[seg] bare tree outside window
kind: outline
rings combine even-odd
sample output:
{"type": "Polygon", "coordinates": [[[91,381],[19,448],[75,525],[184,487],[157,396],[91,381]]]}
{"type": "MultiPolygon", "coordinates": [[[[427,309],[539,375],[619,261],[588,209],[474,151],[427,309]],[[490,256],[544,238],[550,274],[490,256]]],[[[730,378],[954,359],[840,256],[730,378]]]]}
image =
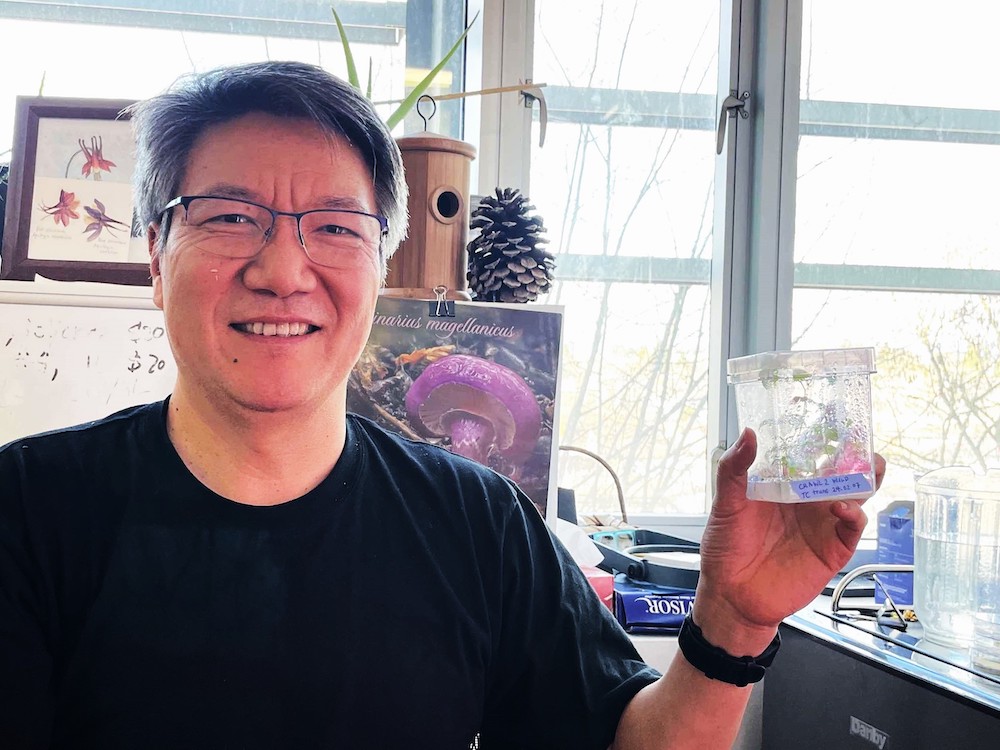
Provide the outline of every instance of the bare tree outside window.
{"type": "MultiPolygon", "coordinates": [[[[713,192],[712,133],[643,121],[662,118],[660,93],[651,87],[668,81],[675,91],[714,98],[718,40],[718,11],[704,3],[695,13],[680,14],[658,2],[586,3],[572,7],[543,1],[536,4],[536,76],[548,79],[550,121],[546,146],[533,154],[532,200],[546,215],[558,264],[554,289],[547,301],[567,306],[559,441],[598,452],[620,474],[630,512],[703,512],[705,499],[709,336],[709,293],[713,192]],[[620,102],[613,110],[595,111],[574,123],[573,95],[620,102]],[[663,260],[688,276],[680,281],[662,277],[663,260]]],[[[561,455],[560,482],[576,489],[581,512],[617,510],[613,483],[601,466],[585,457],[561,455]]]]}
{"type": "MultiPolygon", "coordinates": [[[[533,154],[532,199],[546,219],[559,264],[550,301],[567,305],[567,328],[559,441],[599,452],[620,474],[630,512],[703,512],[706,494],[708,351],[721,343],[707,340],[711,257],[718,10],[712,3],[589,2],[566,5],[539,0],[536,4],[535,79],[550,83],[549,141],[533,154]]],[[[1000,285],[1000,253],[994,252],[1000,224],[986,179],[1000,168],[1000,131],[993,110],[969,110],[961,88],[980,91],[987,81],[943,81],[928,87],[915,57],[912,86],[901,79],[899,64],[942,36],[927,15],[904,13],[901,1],[883,8],[855,2],[881,43],[861,46],[863,62],[844,66],[841,43],[854,21],[828,4],[807,2],[804,11],[791,341],[794,348],[875,346],[878,370],[873,385],[876,448],[891,461],[886,483],[870,514],[894,499],[912,499],[914,478],[936,467],[956,463],[983,467],[1000,465],[1000,336],[996,335],[1000,285]],[[885,31],[904,14],[908,33],[888,35],[899,48],[885,44],[885,31]]],[[[561,455],[560,482],[576,489],[581,508],[612,512],[617,506],[613,483],[596,461],[561,455]]],[[[968,17],[948,20],[967,29],[976,19],[964,5],[968,17]]]]}

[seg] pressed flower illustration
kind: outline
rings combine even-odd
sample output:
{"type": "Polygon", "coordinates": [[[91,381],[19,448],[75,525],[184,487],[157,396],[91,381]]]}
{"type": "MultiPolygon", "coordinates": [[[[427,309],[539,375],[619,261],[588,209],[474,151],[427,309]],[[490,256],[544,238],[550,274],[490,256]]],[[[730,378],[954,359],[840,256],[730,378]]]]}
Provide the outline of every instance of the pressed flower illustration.
{"type": "Polygon", "coordinates": [[[84,233],[93,233],[88,236],[87,241],[92,241],[98,237],[105,228],[112,233],[119,231],[123,228],[129,228],[130,225],[112,218],[107,215],[105,206],[100,200],[95,198],[93,207],[85,205],[84,210],[92,221],[84,228],[84,233]]]}
{"type": "Polygon", "coordinates": [[[102,171],[110,173],[112,168],[117,167],[116,163],[105,158],[103,154],[103,138],[99,136],[91,136],[89,147],[83,138],[78,140],[79,149],[71,156],[66,168],[65,176],[68,176],[70,167],[77,154],[83,153],[85,161],[80,170],[84,178],[91,177],[95,180],[100,180],[102,171]]]}
{"type": "Polygon", "coordinates": [[[53,217],[55,223],[68,227],[69,223],[71,219],[79,219],[79,214],[75,212],[79,208],[80,201],[75,198],[75,193],[60,190],[60,194],[58,202],[52,206],[41,205],[41,210],[53,217]]]}

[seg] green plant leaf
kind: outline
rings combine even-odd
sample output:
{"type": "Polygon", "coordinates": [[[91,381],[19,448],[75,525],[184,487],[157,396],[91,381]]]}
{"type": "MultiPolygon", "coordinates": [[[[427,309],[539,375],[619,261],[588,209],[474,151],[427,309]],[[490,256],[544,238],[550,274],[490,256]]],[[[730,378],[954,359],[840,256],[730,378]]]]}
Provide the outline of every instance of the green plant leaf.
{"type": "Polygon", "coordinates": [[[373,62],[371,57],[369,58],[368,73],[367,83],[366,90],[366,98],[370,101],[372,97],[372,76],[373,62]]]}
{"type": "Polygon", "coordinates": [[[478,18],[478,12],[455,43],[444,57],[414,88],[410,93],[399,105],[386,121],[386,125],[390,130],[402,120],[430,85],[438,74],[461,47],[466,37],[478,18]]]}
{"type": "Polygon", "coordinates": [[[343,46],[347,70],[348,81],[358,91],[362,90],[360,84],[355,63],[344,27],[335,9],[331,5],[331,10],[336,22],[343,46]]]}

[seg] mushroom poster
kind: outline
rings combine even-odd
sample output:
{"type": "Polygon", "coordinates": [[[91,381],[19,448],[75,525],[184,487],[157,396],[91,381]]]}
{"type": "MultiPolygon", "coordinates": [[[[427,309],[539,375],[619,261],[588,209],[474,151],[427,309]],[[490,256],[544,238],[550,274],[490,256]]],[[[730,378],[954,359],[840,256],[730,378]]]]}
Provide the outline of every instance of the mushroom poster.
{"type": "Polygon", "coordinates": [[[454,302],[454,316],[438,316],[441,309],[434,302],[382,296],[377,303],[371,336],[348,382],[348,409],[410,439],[433,443],[483,464],[514,480],[544,516],[550,506],[555,517],[556,478],[555,473],[557,384],[562,327],[562,308],[547,306],[454,302]]]}

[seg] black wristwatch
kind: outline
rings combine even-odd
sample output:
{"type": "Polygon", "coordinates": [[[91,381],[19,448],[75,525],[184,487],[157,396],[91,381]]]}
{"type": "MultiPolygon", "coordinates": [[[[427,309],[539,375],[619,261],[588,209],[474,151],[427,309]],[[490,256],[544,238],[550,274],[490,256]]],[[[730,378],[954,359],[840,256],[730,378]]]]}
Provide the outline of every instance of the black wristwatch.
{"type": "Polygon", "coordinates": [[[741,687],[760,681],[771,664],[780,646],[780,635],[776,634],[769,646],[759,656],[748,656],[736,657],[707,641],[689,613],[683,621],[678,638],[678,645],[683,655],[690,664],[710,678],[741,687]]]}

